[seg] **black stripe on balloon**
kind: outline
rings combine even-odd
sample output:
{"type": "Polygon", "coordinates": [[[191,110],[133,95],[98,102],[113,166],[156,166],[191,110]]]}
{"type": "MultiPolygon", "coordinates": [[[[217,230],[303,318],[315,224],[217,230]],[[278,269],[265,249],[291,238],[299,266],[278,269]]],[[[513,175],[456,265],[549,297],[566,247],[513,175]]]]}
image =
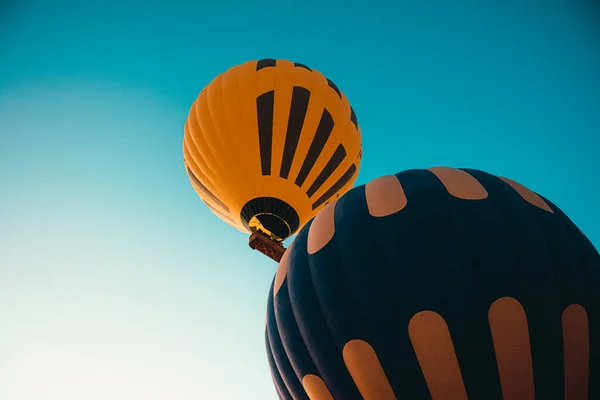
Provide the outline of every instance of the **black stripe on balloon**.
{"type": "Polygon", "coordinates": [[[269,91],[259,96],[256,101],[258,121],[259,147],[260,151],[261,167],[262,175],[271,175],[271,165],[273,130],[274,97],[274,91],[269,91]]]}
{"type": "Polygon", "coordinates": [[[335,83],[329,79],[327,79],[327,80],[329,87],[330,87],[335,90],[335,91],[338,95],[340,99],[342,98],[341,93],[339,89],[335,83]]]}
{"type": "Polygon", "coordinates": [[[312,169],[323,149],[334,127],[334,122],[332,117],[328,110],[324,108],[319,124],[312,142],[295,182],[297,186],[301,187],[312,169]]]}
{"type": "Polygon", "coordinates": [[[344,146],[340,144],[324,168],[310,187],[307,192],[308,197],[312,197],[317,190],[319,190],[324,183],[333,173],[345,158],[346,152],[344,146]]]}
{"type": "Polygon", "coordinates": [[[294,63],[295,68],[296,67],[303,68],[307,70],[311,71],[313,70],[309,67],[301,63],[294,63]]]}
{"type": "Polygon", "coordinates": [[[316,201],[312,205],[312,210],[314,210],[320,206],[328,200],[338,191],[345,185],[347,184],[355,173],[357,168],[353,163],[340,179],[332,185],[332,187],[328,190],[316,201]]]}
{"type": "Polygon", "coordinates": [[[351,106],[351,120],[353,124],[354,124],[357,129],[358,127],[357,117],[355,112],[353,108],[351,106]]]}
{"type": "Polygon", "coordinates": [[[256,67],[256,71],[258,71],[264,68],[271,67],[275,67],[276,65],[276,60],[274,59],[262,59],[258,61],[256,67]]]}
{"type": "Polygon", "coordinates": [[[280,172],[280,177],[287,179],[289,175],[290,170],[295,154],[303,125],[307,111],[310,98],[310,91],[305,88],[297,86],[294,86],[292,96],[290,112],[288,122],[282,161],[280,172]]]}
{"type": "Polygon", "coordinates": [[[204,195],[206,197],[213,201],[217,205],[228,213],[230,211],[228,207],[220,200],[209,190],[204,186],[191,170],[188,166],[187,168],[187,172],[189,176],[192,181],[204,195]]]}

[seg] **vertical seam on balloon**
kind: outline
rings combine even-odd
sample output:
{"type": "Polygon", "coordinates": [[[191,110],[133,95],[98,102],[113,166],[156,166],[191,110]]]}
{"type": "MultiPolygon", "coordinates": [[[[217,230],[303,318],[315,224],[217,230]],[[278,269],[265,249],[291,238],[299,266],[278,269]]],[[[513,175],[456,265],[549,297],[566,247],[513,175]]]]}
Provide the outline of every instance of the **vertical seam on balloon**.
{"type": "Polygon", "coordinates": [[[279,388],[279,383],[275,377],[273,377],[276,390],[282,391],[285,390],[285,396],[280,393],[281,396],[287,399],[292,399],[291,395],[283,378],[280,371],[274,356],[271,341],[270,334],[268,328],[268,320],[267,322],[267,326],[265,329],[266,343],[268,347],[267,350],[267,356],[269,364],[271,364],[272,373],[277,375],[277,376],[281,382],[281,388],[279,388]]]}
{"type": "MultiPolygon", "coordinates": [[[[290,368],[294,376],[294,378],[287,376],[287,378],[295,382],[295,378],[298,382],[300,389],[306,394],[303,384],[298,372],[293,364],[283,339],[280,332],[281,330],[278,315],[278,309],[276,300],[277,296],[285,284],[287,289],[287,281],[288,277],[287,271],[289,267],[289,258],[292,245],[284,255],[280,261],[272,284],[272,295],[270,292],[268,303],[267,318],[271,315],[271,320],[274,324],[275,328],[275,333],[279,336],[279,340],[283,351],[283,357],[290,368]]],[[[296,323],[296,319],[291,304],[291,299],[289,296],[289,289],[288,291],[288,298],[290,301],[290,308],[294,317],[294,323],[296,323]]],[[[280,368],[275,358],[275,364],[280,368]]],[[[267,325],[267,333],[268,331],[268,323],[267,325]]],[[[290,390],[288,386],[288,392],[290,390]]]]}
{"type": "MultiPolygon", "coordinates": [[[[242,92],[240,84],[240,73],[241,69],[237,67],[234,71],[234,75],[236,84],[237,92],[241,108],[242,120],[244,116],[242,101],[242,92]]],[[[254,184],[255,189],[256,188],[261,186],[257,182],[257,178],[255,173],[250,173],[249,175],[254,184]]],[[[245,205],[242,200],[239,205],[240,213],[245,205]]],[[[236,217],[239,218],[242,225],[244,225],[240,214],[236,217]]],[[[255,96],[255,88],[251,93],[253,99],[255,96]]],[[[250,228],[245,228],[246,232],[250,233],[250,228]]],[[[256,150],[260,151],[257,145],[256,150]]],[[[260,154],[259,156],[259,164],[260,162],[260,154]]],[[[253,151],[253,149],[251,150],[248,151],[253,151]]],[[[253,169],[250,170],[254,171],[253,169]]]]}
{"type": "MultiPolygon", "coordinates": [[[[207,109],[207,113],[213,129],[213,135],[216,139],[215,140],[215,149],[217,154],[224,152],[226,149],[222,140],[221,139],[221,135],[217,126],[216,119],[213,110],[214,106],[212,107],[207,93],[206,103],[207,109]]],[[[217,84],[218,95],[221,101],[223,101],[222,90],[224,75],[225,74],[221,74],[218,80],[212,83],[217,84]]],[[[228,129],[228,125],[227,116],[225,114],[225,124],[228,129]]],[[[223,102],[221,103],[223,109],[225,110],[226,108],[223,102]]],[[[221,168],[225,170],[224,165],[221,165],[221,168]]],[[[207,140],[208,143],[208,137],[207,140]]]]}
{"type": "MultiPolygon", "coordinates": [[[[304,386],[303,381],[304,375],[301,374],[301,368],[297,368],[292,361],[293,356],[295,352],[289,351],[286,346],[286,342],[280,333],[280,336],[283,352],[290,365],[292,370],[304,392],[308,395],[304,386]]],[[[273,303],[273,314],[278,333],[282,331],[279,320],[282,318],[279,315],[276,299],[277,295],[274,295],[272,299],[273,303]]],[[[285,285],[290,303],[290,311],[293,317],[293,323],[296,327],[298,333],[302,339],[302,334],[298,326],[297,318],[291,305],[291,299],[289,295],[289,286],[285,285]]],[[[316,366],[308,349],[304,340],[302,340],[302,344],[297,344],[303,347],[309,360],[310,360],[314,369],[316,370],[316,366]]],[[[279,290],[283,287],[284,283],[290,283],[287,279],[287,274],[283,279],[279,290]]],[[[279,297],[282,294],[279,292],[279,297]]]]}
{"type": "MultiPolygon", "coordinates": [[[[369,321],[369,312],[363,308],[358,300],[358,296],[355,289],[350,282],[347,269],[343,268],[341,275],[343,277],[345,285],[349,291],[348,296],[352,298],[352,302],[355,307],[355,317],[364,321],[369,321]]],[[[338,257],[343,260],[343,251],[336,235],[337,231],[336,220],[336,211],[338,203],[336,199],[329,207],[333,207],[333,217],[332,215],[334,232],[331,238],[323,247],[329,245],[334,247],[338,257]]],[[[354,338],[347,341],[342,345],[342,357],[347,344],[355,340],[359,340],[367,344],[373,351],[386,381],[391,389],[391,385],[375,349],[370,343],[357,337],[354,338]]],[[[346,370],[359,393],[364,396],[359,386],[354,377],[348,368],[345,358],[343,356],[344,364],[347,368],[346,370]]],[[[334,343],[336,342],[335,337],[329,324],[327,324],[334,343]]],[[[363,330],[360,336],[365,335],[367,331],[363,330]]]]}
{"type": "MultiPolygon", "coordinates": [[[[522,199],[523,210],[533,222],[535,229],[541,240],[539,245],[543,246],[544,252],[551,263],[545,266],[550,272],[551,286],[553,290],[561,291],[560,284],[560,279],[557,275],[554,262],[556,261],[555,247],[551,244],[550,236],[547,231],[540,226],[539,218],[558,218],[557,214],[549,203],[541,196],[526,186],[516,181],[506,178],[497,176],[496,178],[500,180],[510,188],[518,197],[522,199]],[[524,190],[526,195],[528,191],[543,204],[540,205],[536,204],[525,197],[521,190],[524,190]],[[518,186],[513,186],[512,182],[518,186]],[[544,206],[549,208],[545,210],[544,206]]],[[[557,230],[561,230],[563,235],[571,242],[572,240],[569,234],[564,231],[564,227],[560,226],[557,230]]],[[[567,386],[567,381],[563,380],[563,388],[566,396],[567,386]]],[[[561,313],[561,332],[564,341],[564,333],[562,323],[562,319],[563,315],[561,313]]],[[[563,378],[565,378],[564,369],[566,365],[563,357],[563,378]]],[[[533,361],[533,352],[534,346],[531,346],[531,356],[533,361]]],[[[530,340],[532,343],[531,329],[529,329],[530,340]]],[[[560,265],[560,261],[556,262],[560,265]]],[[[534,379],[535,377],[535,369],[534,371],[534,379]]]]}
{"type": "MultiPolygon", "coordinates": [[[[229,120],[229,111],[225,100],[224,89],[224,82],[225,78],[230,79],[232,72],[236,71],[238,67],[234,67],[223,74],[220,82],[219,89],[221,103],[223,106],[223,113],[228,135],[231,137],[235,136],[229,120]]],[[[239,152],[236,144],[236,140],[230,140],[230,148],[220,141],[223,152],[227,152],[227,149],[232,149],[235,155],[234,162],[238,169],[242,168],[240,161],[239,152]]],[[[237,204],[232,204],[235,208],[240,209],[243,207],[244,199],[241,198],[237,191],[231,191],[229,195],[235,199],[237,204]]]]}
{"type": "Polygon", "coordinates": [[[228,216],[207,202],[208,201],[203,200],[204,204],[214,213],[221,218],[231,222],[234,223],[233,219],[228,216]]]}
{"type": "MultiPolygon", "coordinates": [[[[204,193],[204,195],[213,201],[215,205],[219,206],[225,210],[229,213],[229,209],[213,192],[205,186],[199,178],[193,175],[200,184],[200,186],[194,184],[190,177],[190,182],[196,191],[196,185],[200,191],[204,193]],[[204,190],[201,189],[204,188],[204,190]]],[[[196,161],[192,152],[189,148],[184,137],[184,145],[192,158],[197,167],[199,167],[196,161]]],[[[216,186],[211,179],[206,176],[200,167],[200,171],[204,177],[206,177],[208,182],[210,182],[213,187],[216,188],[216,186]]],[[[194,143],[194,147],[198,150],[198,149],[194,142],[193,136],[188,127],[188,135],[190,139],[194,143]]],[[[188,164],[186,166],[186,171],[189,177],[189,172],[193,172],[188,164]]],[[[207,169],[212,172],[210,168],[206,165],[207,169]]],[[[202,136],[201,132],[198,136],[202,136]]]]}
{"type": "MultiPolygon", "coordinates": [[[[210,204],[211,203],[198,192],[202,192],[205,197],[207,195],[195,184],[190,175],[190,173],[194,175],[196,179],[202,181],[196,175],[192,168],[193,167],[192,163],[188,160],[184,158],[184,165],[188,178],[193,189],[199,197],[204,204],[215,214],[221,218],[227,223],[236,229],[243,229],[236,221],[222,213],[216,210],[216,208],[210,204]]],[[[211,186],[214,186],[207,177],[203,175],[202,171],[200,169],[201,176],[211,183],[211,186]]],[[[184,143],[184,152],[188,152],[186,143],[184,143]]],[[[194,156],[190,154],[190,158],[194,156]]],[[[195,160],[191,160],[192,162],[195,160]]],[[[209,189],[206,190],[210,191],[209,189]]]]}
{"type": "MultiPolygon", "coordinates": [[[[199,135],[202,139],[208,150],[215,162],[217,168],[220,169],[223,167],[218,157],[215,156],[214,146],[211,146],[209,139],[207,136],[207,130],[202,128],[201,121],[207,123],[211,129],[207,129],[211,132],[212,130],[213,136],[216,131],[210,110],[209,99],[208,93],[210,89],[206,89],[205,99],[208,121],[200,117],[200,109],[202,106],[199,100],[195,102],[194,110],[197,123],[199,128],[199,135]]],[[[211,87],[214,83],[214,80],[211,84],[211,87]]]]}
{"type": "MultiPolygon", "coordinates": [[[[312,271],[313,267],[312,266],[311,255],[308,251],[308,240],[310,232],[310,228],[306,235],[306,247],[307,245],[306,259],[311,285],[315,295],[315,299],[324,322],[325,322],[326,331],[330,340],[334,345],[339,346],[331,326],[323,311],[323,305],[317,289],[312,271]]],[[[335,230],[335,209],[337,204],[330,204],[330,207],[334,207],[333,214],[333,220],[334,232],[330,240],[322,247],[314,253],[316,255],[324,246],[329,245],[333,241],[333,246],[335,247],[335,251],[341,256],[341,249],[336,237],[335,230]]],[[[356,393],[361,393],[348,370],[344,371],[350,376],[350,381],[354,386],[356,393]]],[[[313,356],[309,353],[322,377],[324,372],[319,370],[313,356]]],[[[347,283],[348,278],[344,273],[343,276],[347,283]]],[[[311,227],[315,220],[314,218],[311,223],[311,227]]],[[[342,350],[346,343],[348,342],[342,344],[342,350]]],[[[345,362],[343,362],[344,366],[345,362]]]]}
{"type": "MultiPolygon", "coordinates": [[[[273,294],[272,299],[274,306],[274,314],[276,323],[279,331],[279,319],[275,300],[279,291],[286,281],[288,284],[286,288],[287,292],[287,296],[290,303],[290,311],[292,315],[292,319],[295,326],[301,339],[302,345],[306,355],[311,364],[312,370],[316,372],[301,375],[301,371],[297,370],[292,364],[292,366],[307,396],[310,397],[305,382],[306,377],[311,375],[315,377],[326,391],[332,399],[330,391],[326,384],[322,378],[322,371],[318,367],[316,362],[307,345],[307,341],[304,336],[298,322],[299,318],[292,302],[291,289],[289,285],[289,278],[287,271],[291,266],[291,259],[292,255],[290,252],[295,245],[292,243],[280,263],[273,286],[273,294]],[[280,287],[275,291],[276,284],[280,287]]],[[[291,359],[285,345],[283,346],[288,359],[291,359]]],[[[307,272],[311,277],[310,268],[307,272]]]]}
{"type": "MultiPolygon", "coordinates": [[[[194,156],[193,152],[190,150],[190,146],[188,142],[187,138],[184,138],[183,144],[184,150],[184,162],[187,167],[192,165],[199,169],[203,176],[208,182],[211,186],[215,186],[213,181],[203,170],[201,163],[198,162],[194,156]],[[185,152],[189,153],[191,160],[187,160],[185,156],[185,152]]],[[[209,167],[204,163],[207,170],[211,172],[209,167]]],[[[193,138],[190,137],[190,140],[193,142],[193,138]]],[[[192,144],[196,147],[194,143],[192,144]]],[[[197,147],[196,150],[197,152],[197,147]]]]}
{"type": "MultiPolygon", "coordinates": [[[[200,154],[201,152],[202,143],[198,144],[196,139],[201,142],[204,142],[206,148],[211,155],[211,159],[215,159],[210,148],[206,143],[203,132],[198,119],[197,106],[197,102],[195,101],[192,106],[192,109],[194,120],[198,122],[197,127],[197,138],[193,136],[190,126],[189,119],[185,122],[188,126],[187,132],[187,136],[192,143],[188,143],[188,150],[194,161],[198,167],[202,170],[201,163],[195,158],[190,146],[191,144],[195,148],[196,152],[200,154]]],[[[202,161],[204,164],[206,169],[214,179],[210,178],[208,172],[202,171],[211,183],[213,187],[217,187],[215,180],[220,179],[214,172],[207,161],[203,160],[202,161]]]]}
{"type": "MultiPolygon", "coordinates": [[[[213,135],[215,138],[215,149],[217,154],[224,152],[227,149],[222,139],[218,128],[216,123],[218,118],[215,118],[214,106],[209,100],[208,94],[207,92],[206,104],[207,110],[207,114],[212,126],[213,130],[213,135]]],[[[223,100],[222,93],[222,88],[223,84],[224,74],[221,74],[217,81],[213,82],[213,90],[215,89],[214,84],[217,84],[217,94],[221,101],[223,100]]],[[[228,166],[221,164],[221,169],[225,170],[228,166]]],[[[225,114],[225,124],[228,128],[228,122],[225,114]]],[[[223,109],[226,109],[224,103],[221,103],[223,109]]],[[[206,140],[208,141],[208,137],[206,140]]]]}
{"type": "MultiPolygon", "coordinates": [[[[322,378],[324,372],[320,370],[315,360],[315,358],[306,344],[307,341],[300,326],[297,321],[298,321],[298,313],[294,306],[295,303],[292,300],[291,292],[293,289],[288,285],[288,295],[290,299],[292,314],[296,323],[299,332],[307,352],[308,356],[311,360],[315,369],[322,378]]],[[[310,266],[310,260],[308,252],[306,252],[306,272],[310,278],[310,283],[312,287],[315,297],[317,304],[319,304],[319,311],[323,320],[326,321],[317,293],[314,283],[310,266]]],[[[287,256],[289,257],[287,261],[288,263],[287,267],[289,268],[290,266],[292,254],[291,253],[287,256]]],[[[286,273],[286,279],[290,279],[289,277],[289,273],[286,273]]],[[[330,342],[335,343],[332,337],[330,342]]],[[[306,239],[308,239],[308,234],[306,234],[306,239]]]]}
{"type": "MultiPolygon", "coordinates": [[[[199,133],[199,139],[203,141],[207,149],[215,163],[215,165],[219,170],[223,167],[221,164],[219,159],[215,155],[214,148],[209,144],[209,140],[207,139],[205,130],[201,126],[200,122],[204,120],[199,117],[200,102],[196,101],[194,108],[193,106],[194,111],[195,119],[198,123],[199,133]]],[[[206,95],[206,103],[208,119],[207,123],[209,123],[210,127],[213,128],[213,134],[215,129],[210,113],[208,94],[208,89],[206,95]]],[[[213,172],[213,174],[220,184],[224,183],[222,178],[213,172]]],[[[213,186],[216,188],[218,187],[216,181],[213,186]]],[[[208,169],[212,171],[212,169],[207,165],[208,169]]]]}
{"type": "MultiPolygon", "coordinates": [[[[292,384],[297,382],[297,386],[301,391],[305,393],[304,389],[296,371],[290,360],[279,331],[279,326],[278,326],[276,317],[274,296],[270,296],[271,298],[269,302],[273,306],[268,308],[268,312],[271,312],[273,321],[275,324],[275,331],[274,333],[278,335],[281,343],[281,347],[285,355],[286,356],[282,357],[284,361],[290,368],[293,375],[292,377],[288,376],[289,374],[284,375],[280,373],[287,389],[291,392],[290,387],[294,385],[292,384]],[[286,378],[291,381],[292,385],[288,385],[288,382],[286,382],[286,378]]],[[[276,364],[279,371],[281,371],[281,367],[277,361],[277,359],[275,356],[276,353],[273,349],[273,343],[271,343],[271,347],[276,364]]],[[[270,331],[269,336],[270,338],[270,331]]]]}
{"type": "Polygon", "coordinates": [[[225,204],[213,193],[195,176],[192,170],[188,166],[187,171],[192,184],[196,186],[206,197],[212,200],[217,206],[221,208],[229,214],[229,207],[225,204]]]}
{"type": "MultiPolygon", "coordinates": [[[[553,218],[557,215],[543,199],[539,198],[551,211],[549,212],[543,208],[537,205],[532,203],[524,197],[522,193],[518,190],[504,178],[499,176],[492,176],[507,186],[508,190],[513,192],[520,200],[522,210],[532,222],[531,226],[540,238],[540,246],[543,247],[544,252],[549,260],[554,260],[553,247],[549,241],[547,233],[541,227],[538,220],[538,217],[540,210],[545,214],[550,213],[553,218]]],[[[556,290],[557,284],[557,280],[554,268],[554,265],[546,265],[550,272],[552,283],[552,288],[556,290]]],[[[509,179],[509,180],[519,185],[525,190],[530,192],[539,197],[536,193],[524,185],[509,179]]],[[[533,352],[534,346],[530,346],[530,350],[532,362],[533,364],[533,352]]],[[[531,328],[528,328],[528,333],[530,340],[530,344],[533,339],[531,336],[531,328]]],[[[534,377],[535,380],[535,371],[533,371],[534,377]]]]}
{"type": "MultiPolygon", "coordinates": [[[[518,197],[520,201],[516,203],[533,222],[534,229],[542,240],[543,246],[546,254],[551,255],[546,236],[538,224],[534,211],[538,209],[523,198],[523,196],[513,187],[501,178],[501,177],[489,174],[491,179],[495,179],[505,185],[505,189],[507,193],[511,193],[518,197]]],[[[519,301],[511,297],[515,301],[517,302],[522,309],[526,319],[527,327],[527,333],[529,342],[529,352],[532,368],[533,390],[535,395],[535,381],[534,358],[531,331],[525,308],[519,301]]],[[[491,200],[490,205],[497,211],[502,203],[496,201],[499,196],[487,196],[491,200]]],[[[509,236],[507,240],[510,244],[509,248],[517,248],[515,245],[516,240],[513,234],[509,236]]],[[[506,231],[506,221],[500,218],[500,222],[504,231],[506,231]]],[[[498,366],[498,373],[500,378],[500,369],[498,366]]],[[[505,389],[501,386],[503,391],[505,389]]]]}
{"type": "MultiPolygon", "coordinates": [[[[384,236],[372,233],[377,231],[375,226],[378,218],[373,216],[369,213],[366,192],[366,184],[354,190],[362,190],[361,198],[367,210],[364,229],[363,233],[375,242],[376,246],[383,246],[382,241],[383,237],[384,236]]],[[[384,253],[378,251],[371,254],[372,262],[380,268],[380,274],[383,276],[390,276],[389,273],[390,268],[385,259],[384,253]]],[[[379,288],[383,293],[387,293],[396,291],[396,285],[392,284],[392,279],[387,279],[381,288],[379,288]]],[[[390,377],[384,368],[382,361],[376,353],[382,370],[385,375],[388,382],[391,387],[390,377]]],[[[363,319],[369,321],[370,318],[368,313],[364,313],[363,319]]],[[[336,244],[338,251],[342,251],[340,244],[336,240],[336,244]]],[[[399,394],[394,391],[399,389],[392,387],[395,396],[399,394]]],[[[400,186],[402,187],[400,180],[393,175],[397,179],[400,186]]],[[[375,348],[369,343],[368,343],[373,349],[374,352],[375,348]]],[[[374,326],[370,322],[367,326],[374,326]]],[[[384,296],[383,301],[388,300],[384,296]]],[[[396,214],[403,210],[399,210],[396,214]]],[[[354,289],[352,292],[355,293],[354,289]]],[[[385,338],[380,340],[385,340],[385,338]]]]}

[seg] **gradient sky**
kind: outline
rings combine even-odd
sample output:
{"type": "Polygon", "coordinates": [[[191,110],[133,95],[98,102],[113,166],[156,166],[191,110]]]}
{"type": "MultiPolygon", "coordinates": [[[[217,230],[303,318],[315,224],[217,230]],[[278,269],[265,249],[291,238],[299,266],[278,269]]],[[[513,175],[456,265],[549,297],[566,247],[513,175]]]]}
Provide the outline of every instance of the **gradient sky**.
{"type": "Polygon", "coordinates": [[[2,0],[0,8],[0,398],[6,400],[106,400],[276,399],[264,348],[265,301],[277,264],[248,248],[247,237],[222,223],[205,208],[190,186],[182,161],[183,124],[190,106],[202,87],[223,70],[250,59],[285,58],[309,65],[333,79],[354,105],[363,134],[363,163],[357,184],[401,170],[441,165],[475,168],[515,179],[557,203],[600,249],[600,15],[591,0],[538,1],[496,0],[463,2],[436,0],[356,3],[348,2],[212,2],[173,0],[154,5],[115,0],[92,2],[2,0]]]}

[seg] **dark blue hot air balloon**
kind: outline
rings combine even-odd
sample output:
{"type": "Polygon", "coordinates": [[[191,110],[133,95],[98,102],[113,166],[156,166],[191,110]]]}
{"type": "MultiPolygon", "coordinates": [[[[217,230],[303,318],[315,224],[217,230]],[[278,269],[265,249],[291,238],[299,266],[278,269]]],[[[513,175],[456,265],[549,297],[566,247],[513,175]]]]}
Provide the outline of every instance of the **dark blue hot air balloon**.
{"type": "Polygon", "coordinates": [[[268,302],[266,337],[267,350],[276,389],[281,399],[348,400],[432,399],[437,400],[474,399],[575,400],[600,399],[600,256],[594,246],[555,204],[513,181],[473,169],[432,168],[427,170],[411,170],[380,178],[352,190],[326,207],[302,229],[282,260],[272,286],[268,302]]]}

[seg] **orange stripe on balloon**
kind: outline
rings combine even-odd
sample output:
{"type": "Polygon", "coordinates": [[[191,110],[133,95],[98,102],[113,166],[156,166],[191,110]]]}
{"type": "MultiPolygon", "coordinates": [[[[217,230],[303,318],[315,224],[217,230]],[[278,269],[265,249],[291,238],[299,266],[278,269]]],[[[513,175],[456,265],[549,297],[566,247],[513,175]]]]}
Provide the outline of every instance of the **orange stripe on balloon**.
{"type": "Polygon", "coordinates": [[[589,328],[587,314],[585,308],[578,304],[573,304],[566,308],[562,316],[563,341],[564,353],[565,400],[588,400],[588,395],[590,357],[589,338],[589,328]]]}
{"type": "Polygon", "coordinates": [[[435,167],[427,169],[436,175],[452,196],[462,199],[469,200],[481,200],[488,197],[488,193],[479,181],[471,175],[464,171],[458,169],[446,167],[435,167]]]}
{"type": "Polygon", "coordinates": [[[387,176],[383,176],[367,183],[365,187],[365,192],[367,204],[370,215],[377,217],[384,217],[398,212],[404,208],[407,204],[407,199],[402,186],[397,177],[392,174],[387,176]]]}
{"type": "Polygon", "coordinates": [[[336,199],[324,207],[317,215],[310,226],[307,241],[307,250],[309,254],[313,254],[317,252],[333,239],[335,231],[335,223],[334,219],[335,211],[336,199]]]}
{"type": "Polygon", "coordinates": [[[408,330],[411,341],[433,400],[450,400],[467,399],[466,391],[448,327],[444,319],[437,313],[430,311],[421,311],[412,317],[409,324],[408,330]]]}
{"type": "Polygon", "coordinates": [[[281,259],[277,269],[274,282],[273,294],[274,298],[281,287],[287,275],[287,271],[290,260],[289,259],[293,244],[293,241],[285,252],[281,259]]]}
{"type": "Polygon", "coordinates": [[[387,378],[374,349],[366,342],[362,340],[352,340],[347,342],[343,349],[343,358],[346,366],[364,400],[397,400],[387,378]]]}
{"type": "Polygon", "coordinates": [[[531,204],[539,208],[549,212],[554,213],[548,204],[538,195],[532,191],[521,184],[510,179],[502,177],[498,177],[512,187],[516,191],[517,191],[522,198],[531,204]]]}
{"type": "Polygon", "coordinates": [[[334,399],[327,387],[321,378],[317,376],[312,374],[308,374],[303,377],[302,382],[304,388],[310,400],[334,400],[334,399]]]}
{"type": "Polygon", "coordinates": [[[488,316],[496,357],[504,400],[535,400],[535,393],[531,351],[527,319],[525,311],[519,302],[515,298],[505,297],[495,301],[489,309],[488,316]]]}

